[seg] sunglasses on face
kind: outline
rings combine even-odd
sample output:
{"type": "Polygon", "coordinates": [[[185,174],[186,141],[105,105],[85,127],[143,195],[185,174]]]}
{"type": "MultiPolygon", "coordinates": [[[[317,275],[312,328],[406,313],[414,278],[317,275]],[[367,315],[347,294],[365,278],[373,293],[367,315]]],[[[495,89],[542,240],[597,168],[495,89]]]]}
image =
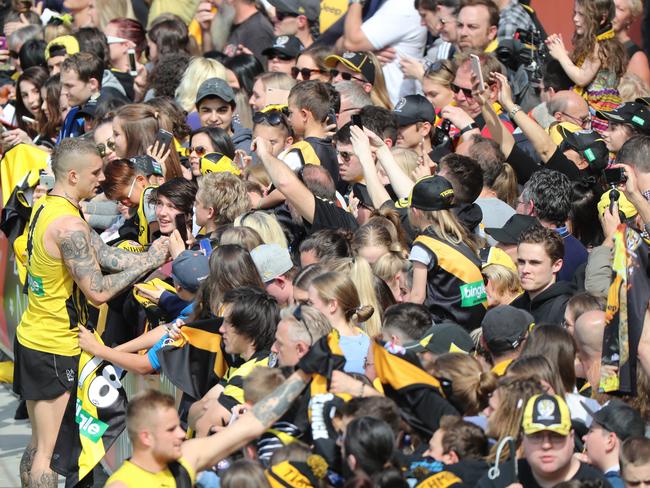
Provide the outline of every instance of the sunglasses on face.
{"type": "Polygon", "coordinates": [[[291,76],[296,80],[299,74],[300,74],[303,80],[310,80],[311,74],[314,73],[323,73],[325,72],[319,69],[300,68],[296,67],[291,67],[291,76]]]}
{"type": "Polygon", "coordinates": [[[208,148],[204,147],[206,146],[198,145],[200,146],[189,147],[188,150],[188,154],[190,154],[194,152],[198,155],[196,156],[202,157],[207,153],[209,152],[208,148]]]}
{"type": "Polygon", "coordinates": [[[362,78],[353,75],[347,72],[342,72],[336,69],[330,69],[330,74],[332,78],[335,78],[340,75],[341,78],[345,81],[349,81],[353,79],[362,83],[367,83],[367,81],[362,78]]]}
{"type": "Polygon", "coordinates": [[[452,83],[450,87],[451,89],[454,94],[459,94],[457,93],[462,92],[465,97],[469,99],[473,98],[472,92],[472,88],[463,88],[453,83],[452,83]]]}
{"type": "Polygon", "coordinates": [[[115,142],[110,139],[109,139],[104,143],[99,143],[96,147],[99,154],[102,158],[106,156],[109,152],[114,152],[115,150],[115,142]]]}
{"type": "Polygon", "coordinates": [[[296,58],[281,53],[275,52],[268,55],[267,58],[268,61],[273,61],[271,60],[277,59],[283,61],[289,61],[294,59],[296,58]]]}
{"type": "Polygon", "coordinates": [[[299,16],[297,15],[292,13],[280,12],[276,12],[276,17],[277,21],[281,22],[286,18],[296,18],[299,16]]]}
{"type": "Polygon", "coordinates": [[[351,158],[356,155],[355,153],[347,151],[337,151],[337,154],[344,162],[349,163],[351,158]]]}

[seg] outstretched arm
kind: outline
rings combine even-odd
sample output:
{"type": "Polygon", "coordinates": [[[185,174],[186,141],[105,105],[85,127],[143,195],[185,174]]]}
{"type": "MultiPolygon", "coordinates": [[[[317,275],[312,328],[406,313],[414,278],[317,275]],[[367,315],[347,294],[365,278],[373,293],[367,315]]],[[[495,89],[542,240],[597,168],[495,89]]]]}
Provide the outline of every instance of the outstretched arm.
{"type": "Polygon", "coordinates": [[[165,263],[169,255],[167,238],[161,238],[154,242],[149,251],[122,271],[114,274],[104,276],[91,241],[91,235],[90,230],[86,223],[79,219],[73,218],[59,220],[60,225],[53,229],[52,234],[61,256],[69,272],[86,297],[95,304],[105,303],[131,284],[139,277],[165,263]]]}
{"type": "Polygon", "coordinates": [[[244,446],[261,435],[289,409],[295,399],[300,395],[311,376],[297,370],[286,381],[263,399],[256,403],[252,409],[241,416],[238,420],[221,431],[209,437],[197,438],[185,442],[182,447],[183,457],[198,471],[202,470],[215,464],[234,451],[244,446]]]}
{"type": "Polygon", "coordinates": [[[139,374],[145,374],[153,372],[153,368],[147,355],[143,355],[135,353],[125,352],[109,347],[99,342],[91,331],[80,325],[79,328],[79,342],[82,349],[92,355],[108,361],[116,365],[125,370],[139,374]]]}
{"type": "Polygon", "coordinates": [[[107,245],[93,229],[90,229],[91,244],[95,251],[99,265],[102,269],[113,273],[122,271],[133,265],[135,261],[142,259],[146,259],[147,253],[136,253],[113,247],[107,245]]]}

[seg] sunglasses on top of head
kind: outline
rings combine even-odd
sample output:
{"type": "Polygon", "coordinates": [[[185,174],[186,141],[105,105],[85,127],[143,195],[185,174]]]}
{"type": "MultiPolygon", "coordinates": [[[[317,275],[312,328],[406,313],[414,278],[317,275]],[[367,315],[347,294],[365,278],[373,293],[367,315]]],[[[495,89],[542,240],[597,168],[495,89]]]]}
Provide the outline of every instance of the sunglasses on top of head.
{"type": "Polygon", "coordinates": [[[273,109],[266,112],[256,112],[253,116],[253,122],[256,124],[263,123],[267,123],[273,126],[276,126],[282,124],[288,127],[288,123],[286,117],[286,113],[283,111],[273,109]]]}

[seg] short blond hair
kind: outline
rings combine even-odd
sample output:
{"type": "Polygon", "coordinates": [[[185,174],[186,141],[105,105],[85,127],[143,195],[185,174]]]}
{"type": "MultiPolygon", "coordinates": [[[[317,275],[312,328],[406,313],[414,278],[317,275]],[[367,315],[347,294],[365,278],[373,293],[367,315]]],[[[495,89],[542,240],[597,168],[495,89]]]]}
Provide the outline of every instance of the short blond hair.
{"type": "Polygon", "coordinates": [[[236,176],[230,173],[223,172],[221,173],[208,173],[199,180],[196,200],[206,207],[214,209],[214,220],[217,225],[231,223],[240,215],[248,211],[250,207],[250,200],[248,196],[244,182],[236,176]]]}
{"type": "Polygon", "coordinates": [[[482,269],[482,275],[494,285],[495,290],[500,296],[518,294],[522,292],[521,286],[518,274],[505,266],[498,264],[489,264],[482,269]]]}

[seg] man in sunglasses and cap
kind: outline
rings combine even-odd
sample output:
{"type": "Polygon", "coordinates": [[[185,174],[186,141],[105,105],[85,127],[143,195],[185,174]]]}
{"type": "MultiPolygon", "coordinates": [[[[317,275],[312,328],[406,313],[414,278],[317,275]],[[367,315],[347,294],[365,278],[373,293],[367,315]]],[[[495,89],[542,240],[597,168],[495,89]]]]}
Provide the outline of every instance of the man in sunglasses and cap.
{"type": "Polygon", "coordinates": [[[305,47],[296,36],[290,35],[280,35],[275,38],[272,46],[262,51],[262,54],[267,57],[267,71],[274,72],[284,73],[290,75],[298,57],[305,47]]]}
{"type": "Polygon", "coordinates": [[[312,45],[314,41],[312,30],[318,21],[321,7],[319,0],[270,0],[276,11],[274,26],[274,32],[276,36],[295,36],[302,44],[306,48],[312,45]]]}

